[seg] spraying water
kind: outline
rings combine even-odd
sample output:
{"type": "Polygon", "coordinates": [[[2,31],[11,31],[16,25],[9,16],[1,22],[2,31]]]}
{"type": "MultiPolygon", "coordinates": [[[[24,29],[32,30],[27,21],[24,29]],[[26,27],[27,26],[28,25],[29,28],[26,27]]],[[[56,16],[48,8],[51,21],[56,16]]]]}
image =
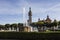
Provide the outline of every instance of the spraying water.
{"type": "Polygon", "coordinates": [[[25,22],[26,24],[25,20],[26,22],[25,15],[25,8],[23,8],[23,26],[26,26],[25,22]]]}
{"type": "Polygon", "coordinates": [[[31,31],[32,31],[32,27],[28,25],[26,17],[26,7],[30,5],[27,4],[29,3],[24,0],[25,4],[23,8],[23,26],[26,27],[24,26],[31,27],[31,31]]]}

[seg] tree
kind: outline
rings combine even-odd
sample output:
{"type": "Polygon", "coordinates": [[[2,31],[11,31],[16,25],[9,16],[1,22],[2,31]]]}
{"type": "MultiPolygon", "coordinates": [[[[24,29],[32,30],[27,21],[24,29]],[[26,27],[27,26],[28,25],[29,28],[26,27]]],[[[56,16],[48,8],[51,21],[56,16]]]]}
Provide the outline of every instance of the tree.
{"type": "Polygon", "coordinates": [[[54,20],[53,25],[56,27],[58,24],[56,20],[54,20]]]}
{"type": "Polygon", "coordinates": [[[60,25],[60,21],[59,20],[58,25],[60,25]]]}
{"type": "Polygon", "coordinates": [[[13,26],[14,28],[14,30],[18,31],[16,30],[18,26],[15,22],[14,24],[11,24],[11,30],[13,26]]]}
{"type": "Polygon", "coordinates": [[[42,27],[44,32],[44,22],[37,22],[37,25],[39,29],[39,32],[42,27]]]}
{"type": "Polygon", "coordinates": [[[4,25],[0,25],[0,30],[3,29],[4,31],[5,27],[4,25]]]}
{"type": "Polygon", "coordinates": [[[18,27],[20,27],[24,25],[22,23],[18,23],[18,27]]]}
{"type": "Polygon", "coordinates": [[[5,24],[5,30],[8,30],[10,26],[10,24],[5,24]]]}
{"type": "Polygon", "coordinates": [[[19,31],[22,32],[23,30],[23,24],[22,23],[18,23],[19,31]]]}
{"type": "Polygon", "coordinates": [[[41,27],[42,25],[43,27],[44,22],[37,22],[37,25],[41,27]]]}
{"type": "Polygon", "coordinates": [[[55,19],[53,23],[52,23],[54,27],[54,32],[56,27],[57,27],[58,23],[55,19]]]}
{"type": "Polygon", "coordinates": [[[38,23],[34,22],[29,25],[33,27],[37,26],[37,24],[38,23]]]}

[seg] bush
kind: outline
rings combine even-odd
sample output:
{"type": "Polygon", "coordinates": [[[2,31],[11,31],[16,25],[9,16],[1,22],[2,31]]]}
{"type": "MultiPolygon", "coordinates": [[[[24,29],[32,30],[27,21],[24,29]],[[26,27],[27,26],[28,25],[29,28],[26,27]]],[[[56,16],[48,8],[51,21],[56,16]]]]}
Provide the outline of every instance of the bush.
{"type": "Polygon", "coordinates": [[[57,33],[42,33],[38,32],[40,33],[32,32],[0,32],[0,38],[1,38],[7,39],[6,38],[10,39],[8,38],[13,39],[17,39],[26,40],[30,40],[28,39],[33,40],[46,40],[44,39],[48,40],[51,39],[49,40],[54,39],[52,40],[56,39],[58,40],[58,39],[60,36],[60,34],[59,33],[55,34],[57,33]]]}

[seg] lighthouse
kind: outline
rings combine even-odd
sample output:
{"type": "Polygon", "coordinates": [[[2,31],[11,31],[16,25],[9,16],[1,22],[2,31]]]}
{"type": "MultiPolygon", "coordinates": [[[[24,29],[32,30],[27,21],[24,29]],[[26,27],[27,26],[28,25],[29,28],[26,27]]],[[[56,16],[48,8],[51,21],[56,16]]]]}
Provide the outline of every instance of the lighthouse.
{"type": "Polygon", "coordinates": [[[31,7],[29,7],[28,18],[28,24],[29,26],[32,22],[32,14],[31,7]]]}

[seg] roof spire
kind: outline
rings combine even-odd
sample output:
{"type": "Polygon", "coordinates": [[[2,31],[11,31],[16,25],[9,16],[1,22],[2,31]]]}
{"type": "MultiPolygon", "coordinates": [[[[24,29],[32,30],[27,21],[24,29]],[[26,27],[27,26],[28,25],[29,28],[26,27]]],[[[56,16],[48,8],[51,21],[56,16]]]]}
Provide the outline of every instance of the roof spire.
{"type": "Polygon", "coordinates": [[[47,15],[47,18],[49,18],[49,15],[47,15]]]}
{"type": "Polygon", "coordinates": [[[29,7],[29,10],[31,10],[31,7],[29,7]]]}
{"type": "Polygon", "coordinates": [[[31,6],[30,8],[29,6],[29,13],[28,11],[29,14],[27,15],[32,16],[31,6]]]}

